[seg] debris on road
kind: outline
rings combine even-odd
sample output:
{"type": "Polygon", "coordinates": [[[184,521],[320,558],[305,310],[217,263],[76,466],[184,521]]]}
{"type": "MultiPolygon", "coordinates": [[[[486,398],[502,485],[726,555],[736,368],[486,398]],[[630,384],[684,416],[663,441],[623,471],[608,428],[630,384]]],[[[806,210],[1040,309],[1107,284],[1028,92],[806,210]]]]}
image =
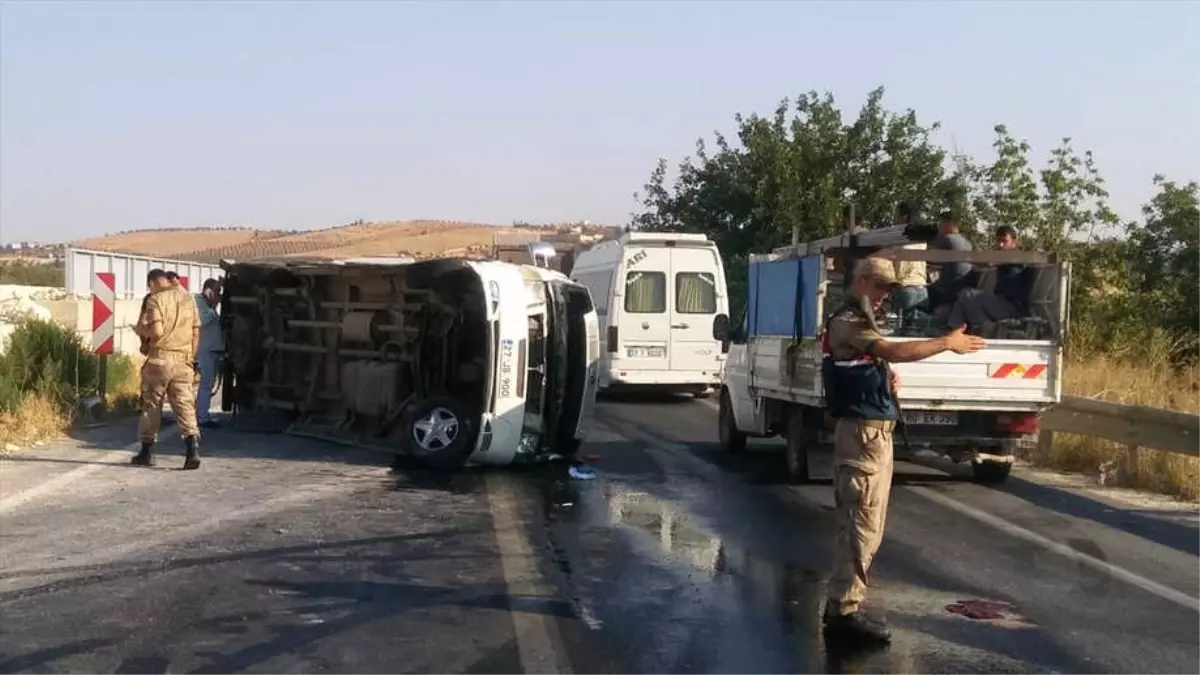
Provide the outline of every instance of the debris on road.
{"type": "Polygon", "coordinates": [[[946,611],[963,616],[970,619],[981,620],[992,620],[1004,618],[1006,612],[1014,610],[1010,604],[1001,602],[980,600],[961,600],[946,606],[946,611]]]}
{"type": "Polygon", "coordinates": [[[580,465],[572,465],[569,470],[568,473],[571,478],[577,480],[591,480],[596,478],[596,473],[591,468],[580,465]]]}

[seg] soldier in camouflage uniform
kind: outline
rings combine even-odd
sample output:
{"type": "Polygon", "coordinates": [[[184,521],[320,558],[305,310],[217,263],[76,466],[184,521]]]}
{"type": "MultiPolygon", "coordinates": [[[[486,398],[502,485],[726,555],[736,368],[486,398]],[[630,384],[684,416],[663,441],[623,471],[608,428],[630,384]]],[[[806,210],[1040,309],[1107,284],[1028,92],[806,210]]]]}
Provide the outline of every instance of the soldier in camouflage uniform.
{"type": "Polygon", "coordinates": [[[822,338],[825,397],[829,414],[837,420],[834,441],[834,483],[837,525],[833,567],[824,616],[825,629],[832,637],[867,642],[889,642],[890,633],[882,621],[866,618],[858,609],[866,594],[868,569],[883,537],[893,469],[893,430],[899,415],[894,396],[898,383],[887,363],[920,361],[947,351],[971,353],[984,347],[982,338],[965,334],[961,326],[941,338],[904,342],[886,341],[878,330],[875,316],[886,297],[899,286],[894,264],[882,258],[863,258],[854,269],[848,302],[830,317],[822,338]]]}
{"type": "Polygon", "coordinates": [[[198,311],[190,293],[170,281],[165,273],[156,269],[148,274],[148,284],[152,290],[138,323],[138,334],[147,340],[147,358],[141,373],[141,410],[138,428],[141,450],[132,460],[133,465],[153,466],[153,450],[161,420],[163,399],[169,399],[178,421],[186,449],[184,469],[199,469],[199,431],[196,420],[194,380],[196,376],[195,358],[200,326],[198,311]]]}

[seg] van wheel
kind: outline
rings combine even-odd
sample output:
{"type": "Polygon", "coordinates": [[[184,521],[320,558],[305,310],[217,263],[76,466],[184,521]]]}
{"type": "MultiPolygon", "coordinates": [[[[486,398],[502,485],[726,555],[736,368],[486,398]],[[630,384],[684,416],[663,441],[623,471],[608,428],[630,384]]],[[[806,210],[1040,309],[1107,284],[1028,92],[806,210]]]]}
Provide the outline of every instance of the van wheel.
{"type": "Polygon", "coordinates": [[[794,405],[789,408],[787,421],[785,457],[788,481],[791,485],[809,482],[809,470],[807,453],[808,439],[811,435],[806,428],[804,410],[801,406],[794,405]]]}
{"type": "Polygon", "coordinates": [[[984,461],[973,463],[972,468],[975,481],[979,483],[988,484],[999,484],[1005,482],[1012,470],[1012,464],[1007,462],[984,461]]]}
{"type": "Polygon", "coordinates": [[[723,391],[720,398],[718,421],[719,440],[722,451],[732,454],[738,454],[744,452],[746,447],[747,436],[737,429],[728,393],[723,391]]]}
{"type": "Polygon", "coordinates": [[[437,469],[456,469],[462,467],[472,450],[471,441],[473,436],[470,419],[465,413],[461,404],[453,398],[433,398],[416,403],[406,411],[402,419],[404,446],[408,454],[423,465],[437,469]]]}

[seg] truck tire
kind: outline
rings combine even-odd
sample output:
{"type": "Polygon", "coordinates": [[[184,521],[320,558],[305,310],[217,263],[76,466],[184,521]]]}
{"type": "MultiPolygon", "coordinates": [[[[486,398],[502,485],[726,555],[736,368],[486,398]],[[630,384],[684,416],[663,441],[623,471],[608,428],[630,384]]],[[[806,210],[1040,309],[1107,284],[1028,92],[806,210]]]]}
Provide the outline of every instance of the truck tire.
{"type": "Polygon", "coordinates": [[[432,469],[451,470],[461,468],[473,450],[471,420],[465,413],[463,406],[457,400],[450,398],[432,398],[415,403],[403,415],[401,425],[403,432],[403,445],[408,455],[422,465],[432,469]]]}
{"type": "Polygon", "coordinates": [[[720,398],[718,418],[718,428],[721,451],[731,454],[739,454],[745,452],[747,436],[738,430],[732,409],[731,401],[727,392],[722,391],[720,398]]]}
{"type": "Polygon", "coordinates": [[[975,482],[986,484],[999,484],[1004,482],[1010,475],[1012,468],[1012,463],[1005,462],[985,461],[973,463],[972,468],[975,482]]]}
{"type": "Polygon", "coordinates": [[[812,435],[806,427],[805,420],[804,408],[796,405],[791,405],[787,413],[785,459],[787,471],[787,479],[790,484],[801,484],[809,481],[808,451],[809,439],[812,435]]]}

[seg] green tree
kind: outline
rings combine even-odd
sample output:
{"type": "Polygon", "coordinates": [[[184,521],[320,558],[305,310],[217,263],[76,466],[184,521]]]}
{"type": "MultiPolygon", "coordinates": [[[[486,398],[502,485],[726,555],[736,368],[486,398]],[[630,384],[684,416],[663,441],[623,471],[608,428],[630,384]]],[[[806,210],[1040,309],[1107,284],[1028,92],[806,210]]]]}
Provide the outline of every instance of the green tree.
{"type": "Polygon", "coordinates": [[[1197,183],[1193,181],[1182,186],[1157,174],[1153,181],[1159,191],[1143,209],[1144,223],[1129,225],[1129,266],[1131,274],[1131,290],[1136,293],[1149,321],[1168,329],[1184,343],[1180,347],[1194,358],[1200,324],[1200,206],[1197,183]]]}
{"type": "Polygon", "coordinates": [[[694,155],[680,162],[674,184],[668,184],[668,161],[660,160],[638,198],[642,208],[632,219],[632,227],[643,230],[703,232],[715,241],[725,256],[733,303],[739,304],[748,255],[789,244],[794,226],[805,241],[840,231],[842,207],[853,201],[859,221],[869,225],[889,223],[897,202],[908,199],[929,210],[949,207],[968,193],[962,174],[945,172],[946,153],[930,139],[937,125],[922,126],[913,110],[892,114],[883,106],[883,88],[872,91],[854,121],[845,121],[831,94],[806,93],[793,101],[784,98],[771,118],[736,115],[737,144],[718,133],[712,150],[701,138],[694,155]]]}
{"type": "Polygon", "coordinates": [[[1004,125],[996,125],[993,146],[995,157],[989,165],[974,165],[969,159],[961,158],[959,172],[969,191],[970,219],[981,229],[988,231],[1002,225],[1012,226],[1031,249],[1068,253],[1081,241],[1094,242],[1119,225],[1119,219],[1107,203],[1108,193],[1090,150],[1077,155],[1070,138],[1065,138],[1051,153],[1045,168],[1035,173],[1029,158],[1031,147],[1026,141],[1015,138],[1004,125]]]}

